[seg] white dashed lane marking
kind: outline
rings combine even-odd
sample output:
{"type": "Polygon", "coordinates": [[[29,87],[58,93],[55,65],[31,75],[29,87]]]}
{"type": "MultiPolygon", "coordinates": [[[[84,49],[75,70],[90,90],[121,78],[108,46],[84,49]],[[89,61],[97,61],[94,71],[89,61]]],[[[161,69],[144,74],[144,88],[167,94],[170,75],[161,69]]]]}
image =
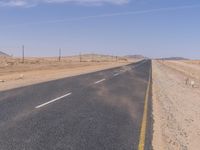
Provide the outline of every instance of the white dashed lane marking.
{"type": "Polygon", "coordinates": [[[119,74],[120,73],[116,73],[112,76],[118,76],[119,74]]]}
{"type": "MultiPolygon", "coordinates": [[[[62,99],[66,97],[71,95],[73,93],[69,92],[71,93],[68,93],[64,95],[54,99],[42,104],[35,107],[36,109],[39,108],[43,107],[49,104],[62,99]]],[[[105,78],[100,80],[99,80],[93,83],[96,84],[100,83],[106,80],[105,78]]],[[[134,66],[133,68],[135,68],[141,65],[147,61],[145,61],[141,63],[134,66]]],[[[112,75],[115,76],[113,77],[120,75],[120,73],[116,73],[112,75]]],[[[121,73],[123,70],[120,70],[121,73]]]]}
{"type": "Polygon", "coordinates": [[[42,104],[35,107],[36,109],[39,108],[43,107],[49,104],[62,99],[66,97],[71,95],[73,93],[68,93],[64,95],[54,99],[42,104]]]}
{"type": "Polygon", "coordinates": [[[100,83],[106,80],[105,78],[100,80],[99,80],[93,83],[96,84],[100,83]]]}

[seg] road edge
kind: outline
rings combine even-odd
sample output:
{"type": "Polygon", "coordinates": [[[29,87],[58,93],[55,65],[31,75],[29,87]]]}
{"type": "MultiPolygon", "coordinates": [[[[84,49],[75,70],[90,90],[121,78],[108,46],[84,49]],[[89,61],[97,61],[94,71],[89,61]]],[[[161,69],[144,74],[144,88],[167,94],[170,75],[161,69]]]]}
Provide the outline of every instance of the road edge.
{"type": "Polygon", "coordinates": [[[139,141],[138,146],[138,150],[152,150],[152,132],[153,121],[152,112],[152,60],[150,60],[149,78],[148,79],[147,87],[145,95],[144,108],[142,120],[140,131],[139,141]]]}

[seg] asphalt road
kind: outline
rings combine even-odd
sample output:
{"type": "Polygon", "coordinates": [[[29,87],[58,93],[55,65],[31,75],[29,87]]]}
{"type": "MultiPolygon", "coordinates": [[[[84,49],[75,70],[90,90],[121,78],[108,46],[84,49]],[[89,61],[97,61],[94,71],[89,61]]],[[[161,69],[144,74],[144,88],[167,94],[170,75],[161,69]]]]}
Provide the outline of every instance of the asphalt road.
{"type": "MultiPolygon", "coordinates": [[[[133,64],[88,74],[56,80],[2,92],[0,92],[0,150],[137,150],[140,138],[141,127],[144,109],[146,92],[151,71],[151,60],[143,60],[143,61],[133,64]]],[[[148,124],[145,136],[145,149],[151,149],[151,135],[152,131],[151,122],[151,102],[149,98],[148,107],[148,114],[147,118],[148,124]]]]}

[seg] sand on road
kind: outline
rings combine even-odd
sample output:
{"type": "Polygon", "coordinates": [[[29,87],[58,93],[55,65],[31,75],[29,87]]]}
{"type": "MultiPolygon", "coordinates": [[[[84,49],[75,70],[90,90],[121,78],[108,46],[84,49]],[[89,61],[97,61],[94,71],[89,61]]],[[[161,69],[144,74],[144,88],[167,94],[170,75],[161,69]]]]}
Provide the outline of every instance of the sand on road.
{"type": "MultiPolygon", "coordinates": [[[[2,91],[23,86],[39,83],[43,82],[57,79],[67,77],[83,74],[97,71],[107,69],[124,65],[134,62],[133,60],[129,61],[123,58],[118,58],[116,61],[116,58],[111,56],[87,55],[81,57],[81,63],[79,59],[79,56],[70,57],[66,57],[61,59],[60,63],[57,58],[26,58],[25,63],[22,63],[20,58],[0,58],[0,91],[2,91]]],[[[134,60],[138,62],[140,60],[134,60]]]]}

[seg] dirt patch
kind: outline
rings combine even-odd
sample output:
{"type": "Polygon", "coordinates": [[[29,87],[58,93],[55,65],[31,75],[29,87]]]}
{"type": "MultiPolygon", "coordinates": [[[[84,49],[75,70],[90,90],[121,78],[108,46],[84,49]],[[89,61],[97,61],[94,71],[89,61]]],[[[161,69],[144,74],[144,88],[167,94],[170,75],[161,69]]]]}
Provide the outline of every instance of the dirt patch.
{"type": "Polygon", "coordinates": [[[153,146],[154,150],[197,150],[200,145],[200,125],[199,127],[200,121],[200,88],[194,88],[190,85],[186,84],[185,79],[189,77],[194,77],[197,81],[199,79],[195,77],[200,76],[198,73],[198,64],[187,63],[183,62],[153,61],[153,109],[154,123],[153,146]],[[194,74],[191,76],[191,72],[194,74]]]}
{"type": "Polygon", "coordinates": [[[198,80],[200,80],[200,61],[163,61],[163,65],[164,64],[178,71],[179,71],[189,77],[194,78],[198,80]]]}

